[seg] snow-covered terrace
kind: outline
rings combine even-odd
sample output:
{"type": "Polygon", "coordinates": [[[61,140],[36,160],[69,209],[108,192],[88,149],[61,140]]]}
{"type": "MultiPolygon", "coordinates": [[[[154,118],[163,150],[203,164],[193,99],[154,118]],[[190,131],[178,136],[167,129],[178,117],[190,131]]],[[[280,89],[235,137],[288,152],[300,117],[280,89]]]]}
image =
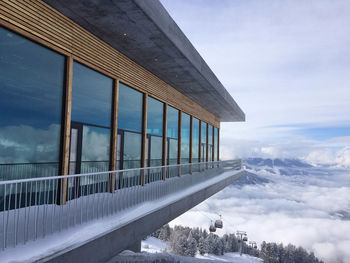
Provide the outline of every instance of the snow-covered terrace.
{"type": "Polygon", "coordinates": [[[188,210],[233,182],[244,174],[240,160],[159,167],[153,167],[135,170],[129,170],[77,175],[0,182],[3,206],[0,216],[0,244],[2,248],[0,254],[1,262],[16,261],[45,261],[58,259],[67,262],[72,262],[78,258],[85,262],[93,262],[107,260],[119,252],[128,248],[164,224],[188,210]],[[78,189],[71,187],[71,192],[68,191],[65,204],[60,206],[53,202],[59,191],[54,186],[59,180],[66,179],[69,185],[78,178],[89,185],[93,182],[93,187],[83,188],[78,189]],[[128,186],[111,192],[103,191],[121,181],[121,175],[128,186]],[[148,175],[145,186],[139,186],[137,177],[148,175]],[[28,191],[44,192],[45,194],[32,194],[28,195],[28,191]],[[169,176],[179,171],[183,171],[181,176],[169,176]],[[26,200],[30,197],[34,198],[36,202],[26,200]],[[114,182],[105,178],[113,178],[114,182]],[[78,196],[72,191],[79,192],[78,196]]]}

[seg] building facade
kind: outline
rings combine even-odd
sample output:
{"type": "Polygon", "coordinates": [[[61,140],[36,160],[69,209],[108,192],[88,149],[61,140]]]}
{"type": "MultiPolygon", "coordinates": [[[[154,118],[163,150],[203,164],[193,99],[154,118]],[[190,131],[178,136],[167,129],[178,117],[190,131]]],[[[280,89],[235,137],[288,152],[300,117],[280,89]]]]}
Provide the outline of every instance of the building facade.
{"type": "MultiPolygon", "coordinates": [[[[152,65],[159,61],[159,66],[151,66],[147,69],[149,63],[137,63],[138,57],[131,48],[130,56],[125,55],[136,42],[140,45],[143,52],[148,46],[127,31],[128,25],[133,26],[130,22],[124,20],[124,24],[115,20],[104,22],[113,27],[121,27],[122,34],[115,33],[112,37],[124,43],[121,50],[107,39],[111,36],[103,37],[105,26],[90,23],[94,30],[80,22],[78,18],[71,15],[78,10],[90,12],[96,8],[92,3],[84,9],[71,1],[0,1],[0,180],[4,180],[106,171],[189,163],[208,162],[219,160],[219,144],[220,120],[244,120],[244,113],[234,104],[232,109],[221,103],[228,94],[211,96],[214,102],[205,99],[195,90],[189,95],[181,90],[180,85],[167,76],[170,68],[181,68],[173,58],[152,57],[152,65]],[[164,70],[165,60],[169,66],[164,70]],[[220,106],[212,108],[215,103],[220,106]]],[[[128,1],[116,1],[110,9],[110,14],[99,14],[99,21],[119,10],[125,10],[128,1]]],[[[135,8],[146,15],[148,6],[140,6],[140,1],[130,1],[133,5],[126,14],[132,21],[135,8]]],[[[180,71],[172,76],[174,79],[186,78],[180,73],[193,71],[195,66],[190,64],[189,68],[175,69],[180,71]]],[[[200,83],[193,72],[193,79],[187,81],[182,79],[182,83],[200,83]]],[[[180,48],[165,49],[170,53],[184,51],[180,48]]],[[[147,28],[145,36],[158,33],[147,28]]],[[[149,18],[148,24],[162,23],[144,15],[149,18]]],[[[215,80],[202,84],[215,86],[215,80]]],[[[167,45],[173,44],[169,36],[167,45]]],[[[160,49],[161,54],[169,54],[160,49]]],[[[155,49],[149,48],[151,54],[155,49]]],[[[184,85],[182,89],[189,89],[184,85]]]]}

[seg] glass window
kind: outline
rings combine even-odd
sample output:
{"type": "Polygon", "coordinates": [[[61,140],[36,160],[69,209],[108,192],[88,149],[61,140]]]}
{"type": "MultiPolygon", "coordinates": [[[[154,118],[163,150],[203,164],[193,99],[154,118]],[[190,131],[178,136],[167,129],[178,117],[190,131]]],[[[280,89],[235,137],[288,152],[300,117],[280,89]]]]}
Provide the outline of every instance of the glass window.
{"type": "Polygon", "coordinates": [[[131,131],[142,132],[142,125],[143,103],[143,94],[133,89],[122,83],[119,83],[118,118],[118,129],[131,131]]]}
{"type": "Polygon", "coordinates": [[[109,127],[111,126],[111,107],[113,83],[112,79],[85,66],[74,61],[73,71],[72,94],[72,112],[71,119],[78,122],[92,124],[109,127]]]}
{"type": "Polygon", "coordinates": [[[207,143],[206,145],[207,139],[207,123],[206,123],[202,121],[201,128],[201,160],[202,162],[206,162],[206,155],[207,143]]]}
{"type": "Polygon", "coordinates": [[[178,129],[179,115],[179,111],[176,109],[170,106],[168,106],[167,113],[167,137],[177,139],[178,137],[178,129]]]}
{"type": "Polygon", "coordinates": [[[89,173],[101,171],[106,171],[109,169],[108,164],[109,166],[110,136],[110,131],[109,129],[91,126],[83,125],[83,131],[82,142],[81,173],[89,173]]]}
{"type": "Polygon", "coordinates": [[[214,151],[213,146],[213,127],[212,125],[208,125],[208,161],[212,161],[213,159],[213,149],[214,151]]]}
{"type": "Polygon", "coordinates": [[[177,164],[178,150],[178,133],[179,115],[179,111],[176,109],[170,106],[168,106],[167,115],[167,138],[168,136],[167,143],[167,163],[170,165],[177,164]]]}
{"type": "Polygon", "coordinates": [[[139,168],[141,164],[141,147],[142,135],[138,133],[130,132],[124,132],[124,139],[123,160],[123,169],[139,168]]]}
{"type": "MultiPolygon", "coordinates": [[[[113,81],[112,79],[81,64],[74,62],[73,69],[72,96],[72,127],[77,128],[82,135],[81,144],[81,150],[76,152],[81,152],[81,163],[77,163],[76,172],[87,173],[109,170],[110,127],[111,125],[111,117],[113,81]]],[[[85,184],[83,180],[79,183],[85,184]]]]}
{"type": "MultiPolygon", "coordinates": [[[[140,92],[122,83],[119,83],[118,127],[118,142],[119,160],[117,160],[117,165],[118,169],[124,169],[139,168],[141,165],[141,150],[142,134],[141,136],[143,119],[143,93],[140,92]],[[118,165],[119,161],[122,165],[118,165]]],[[[131,177],[131,173],[127,173],[127,177],[131,177]]]]}
{"type": "Polygon", "coordinates": [[[199,161],[199,125],[199,120],[195,118],[193,118],[193,127],[192,144],[192,162],[195,163],[199,161]]]}
{"type": "Polygon", "coordinates": [[[188,114],[184,113],[181,114],[182,118],[181,137],[181,163],[187,163],[189,162],[189,158],[190,140],[190,117],[188,114]]]}
{"type": "Polygon", "coordinates": [[[158,166],[162,165],[162,156],[163,152],[162,147],[163,143],[163,120],[164,104],[161,102],[151,97],[148,97],[147,110],[147,134],[148,138],[147,142],[148,156],[147,161],[148,159],[148,166],[158,166]]]}
{"type": "Polygon", "coordinates": [[[18,179],[32,177],[58,175],[60,144],[60,139],[62,96],[64,84],[65,60],[64,56],[31,41],[0,26],[0,145],[0,180],[18,179]]]}
{"type": "Polygon", "coordinates": [[[168,138],[168,164],[170,165],[177,164],[178,154],[178,140],[176,139],[168,138]]]}
{"type": "Polygon", "coordinates": [[[218,153],[217,155],[218,151],[218,128],[214,127],[214,161],[217,161],[218,159],[218,153]]]}
{"type": "Polygon", "coordinates": [[[153,166],[161,166],[162,164],[162,144],[163,140],[162,137],[154,136],[150,136],[148,142],[149,144],[150,142],[150,147],[149,151],[150,157],[148,166],[152,167],[153,166]]]}
{"type": "Polygon", "coordinates": [[[149,97],[148,96],[147,109],[147,134],[149,134],[161,136],[163,135],[163,116],[164,104],[161,102],[153,98],[149,97]]]}
{"type": "MultiPolygon", "coordinates": [[[[121,141],[123,141],[123,149],[122,160],[123,169],[128,169],[139,168],[141,165],[141,147],[142,137],[141,133],[123,131],[122,133],[123,135],[121,141]]],[[[120,174],[121,182],[120,187],[128,187],[138,185],[141,183],[140,178],[140,171],[136,170],[128,171],[120,174]]]]}

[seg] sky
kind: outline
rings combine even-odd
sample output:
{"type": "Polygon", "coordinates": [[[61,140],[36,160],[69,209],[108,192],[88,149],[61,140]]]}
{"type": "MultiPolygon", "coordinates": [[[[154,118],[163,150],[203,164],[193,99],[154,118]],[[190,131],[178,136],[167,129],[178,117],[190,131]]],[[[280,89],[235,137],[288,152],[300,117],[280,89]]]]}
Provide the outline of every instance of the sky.
{"type": "Polygon", "coordinates": [[[341,166],[350,166],[350,2],[346,0],[285,0],[281,1],[273,0],[160,0],[166,9],[225,87],[246,114],[246,122],[238,123],[221,123],[221,155],[223,159],[257,156],[269,157],[300,158],[316,163],[334,163],[341,166]]]}

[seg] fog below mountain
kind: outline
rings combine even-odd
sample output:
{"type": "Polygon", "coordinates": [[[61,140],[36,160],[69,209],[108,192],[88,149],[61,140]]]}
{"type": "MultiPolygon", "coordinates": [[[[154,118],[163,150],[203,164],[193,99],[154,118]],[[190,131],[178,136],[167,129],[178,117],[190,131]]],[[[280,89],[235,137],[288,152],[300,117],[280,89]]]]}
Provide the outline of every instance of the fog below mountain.
{"type": "Polygon", "coordinates": [[[252,158],[245,161],[247,176],[212,197],[173,221],[171,225],[179,224],[185,226],[209,228],[210,220],[215,220],[221,213],[224,221],[224,229],[217,231],[219,235],[226,233],[233,233],[237,230],[247,231],[250,240],[259,242],[266,241],[281,242],[285,244],[291,243],[296,245],[300,245],[311,251],[315,251],[315,255],[326,262],[350,262],[350,170],[322,166],[315,167],[298,160],[289,160],[252,158]]]}

